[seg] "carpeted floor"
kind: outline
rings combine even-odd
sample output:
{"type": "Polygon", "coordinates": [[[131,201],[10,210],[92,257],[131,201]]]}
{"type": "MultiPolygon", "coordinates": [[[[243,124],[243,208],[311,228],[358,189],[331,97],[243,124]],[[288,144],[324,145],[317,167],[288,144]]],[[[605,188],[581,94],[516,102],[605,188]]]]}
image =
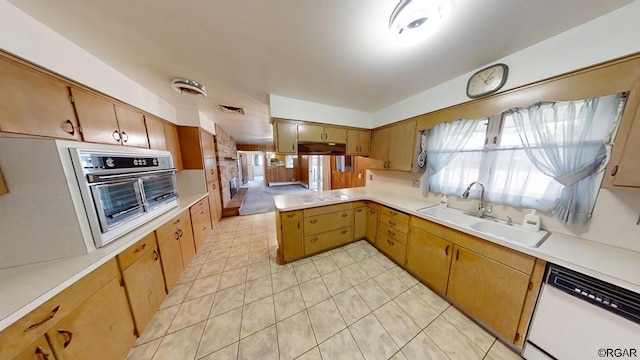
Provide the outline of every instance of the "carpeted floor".
{"type": "Polygon", "coordinates": [[[280,186],[264,187],[249,187],[244,203],[241,209],[240,215],[247,215],[267,212],[275,210],[273,199],[274,196],[278,195],[302,193],[308,193],[312,191],[300,185],[278,185],[280,186]]]}

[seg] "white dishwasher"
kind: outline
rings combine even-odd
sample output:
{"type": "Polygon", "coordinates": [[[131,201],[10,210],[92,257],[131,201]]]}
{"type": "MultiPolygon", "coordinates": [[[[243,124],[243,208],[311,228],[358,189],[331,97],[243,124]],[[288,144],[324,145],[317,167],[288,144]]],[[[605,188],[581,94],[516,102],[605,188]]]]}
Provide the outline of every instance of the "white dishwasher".
{"type": "Polygon", "coordinates": [[[548,264],[545,280],[533,317],[523,352],[524,358],[530,360],[580,360],[613,358],[620,359],[640,358],[640,295],[635,293],[576,272],[553,264],[548,264]]]}

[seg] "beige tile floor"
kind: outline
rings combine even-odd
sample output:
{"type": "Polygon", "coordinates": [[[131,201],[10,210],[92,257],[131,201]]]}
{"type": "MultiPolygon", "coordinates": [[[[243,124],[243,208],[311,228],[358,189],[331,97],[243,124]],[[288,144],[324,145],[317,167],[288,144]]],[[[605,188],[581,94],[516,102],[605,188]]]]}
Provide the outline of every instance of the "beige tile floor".
{"type": "Polygon", "coordinates": [[[283,266],[277,265],[274,260],[277,246],[274,213],[224,219],[218,224],[187,268],[145,331],[130,351],[127,360],[230,359],[368,359],[461,359],[466,360],[479,359],[496,360],[520,358],[444,300],[388,259],[364,240],[283,266]]]}

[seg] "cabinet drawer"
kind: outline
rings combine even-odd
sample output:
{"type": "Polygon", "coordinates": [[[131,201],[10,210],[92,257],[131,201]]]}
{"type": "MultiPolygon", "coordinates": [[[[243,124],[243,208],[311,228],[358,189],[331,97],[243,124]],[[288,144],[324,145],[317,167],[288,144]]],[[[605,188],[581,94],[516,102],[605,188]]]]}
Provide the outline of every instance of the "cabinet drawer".
{"type": "Polygon", "coordinates": [[[406,245],[394,240],[384,233],[378,232],[376,243],[380,249],[382,251],[398,264],[403,265],[405,260],[406,252],[406,245]]]}
{"type": "Polygon", "coordinates": [[[353,229],[351,225],[346,227],[326,232],[320,234],[304,237],[304,254],[308,255],[320,252],[352,242],[353,234],[353,229]]]}
{"type": "Polygon", "coordinates": [[[282,222],[283,221],[291,221],[298,220],[302,219],[303,211],[301,210],[296,210],[298,211],[293,211],[283,212],[280,214],[282,222]]]}
{"type": "Polygon", "coordinates": [[[333,212],[344,211],[352,209],[351,203],[343,203],[341,204],[331,205],[319,207],[314,208],[304,209],[304,217],[314,216],[333,212]]]}
{"type": "Polygon", "coordinates": [[[383,214],[391,218],[397,219],[408,223],[409,221],[410,216],[408,215],[393,209],[383,206],[381,206],[380,209],[381,214],[383,214]]]}
{"type": "Polygon", "coordinates": [[[118,276],[118,266],[115,257],[72,285],[7,328],[0,332],[0,359],[12,359],[21,351],[40,338],[54,325],[69,314],[83,302],[109,282],[118,276]]]}
{"type": "Polygon", "coordinates": [[[386,225],[393,229],[408,235],[409,226],[409,223],[396,218],[389,217],[389,216],[381,212],[379,216],[379,223],[382,224],[386,225]]]}
{"type": "Polygon", "coordinates": [[[190,207],[190,211],[192,216],[200,210],[205,209],[203,208],[208,207],[208,199],[206,198],[204,198],[195,204],[190,207]]]}
{"type": "Polygon", "coordinates": [[[348,226],[353,224],[353,210],[347,210],[304,218],[304,235],[307,236],[324,232],[348,226]]]}
{"type": "Polygon", "coordinates": [[[385,223],[380,223],[379,226],[378,231],[384,233],[390,238],[394,240],[396,240],[406,245],[407,243],[408,236],[407,234],[402,232],[397,229],[390,226],[385,223]]]}
{"type": "Polygon", "coordinates": [[[209,208],[208,199],[204,198],[202,202],[203,202],[203,206],[199,207],[192,206],[190,209],[192,226],[195,248],[197,252],[200,249],[206,238],[209,234],[211,230],[211,223],[210,212],[209,208]]]}
{"type": "Polygon", "coordinates": [[[535,261],[535,257],[493,243],[453,229],[416,217],[411,217],[411,225],[430,233],[436,236],[449,241],[511,267],[517,270],[528,274],[532,273],[535,261]]]}
{"type": "Polygon", "coordinates": [[[152,249],[156,249],[156,242],[155,233],[150,233],[142,239],[137,242],[118,255],[117,256],[118,262],[122,271],[123,271],[139,258],[152,249]]]}

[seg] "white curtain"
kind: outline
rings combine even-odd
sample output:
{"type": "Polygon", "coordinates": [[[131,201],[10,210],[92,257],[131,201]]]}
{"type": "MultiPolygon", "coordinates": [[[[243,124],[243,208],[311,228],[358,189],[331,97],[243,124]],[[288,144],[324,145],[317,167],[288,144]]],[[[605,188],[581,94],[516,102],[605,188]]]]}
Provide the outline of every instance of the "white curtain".
{"type": "MultiPolygon", "coordinates": [[[[597,192],[597,172],[606,160],[606,151],[605,142],[617,123],[621,93],[597,98],[566,102],[547,102],[535,104],[526,109],[520,108],[512,109],[511,112],[525,153],[532,164],[543,174],[553,179],[556,183],[550,183],[545,191],[551,198],[557,198],[552,206],[552,212],[565,223],[580,225],[584,224],[590,215],[594,206],[597,192]]],[[[549,203],[537,208],[550,207],[549,203]]]]}
{"type": "Polygon", "coordinates": [[[483,130],[481,127],[483,120],[474,120],[460,119],[452,122],[442,123],[429,130],[427,138],[427,168],[424,177],[425,189],[429,189],[436,192],[451,193],[451,191],[445,191],[438,186],[443,182],[435,182],[431,185],[431,178],[449,165],[456,156],[460,153],[479,130],[483,130]]]}

